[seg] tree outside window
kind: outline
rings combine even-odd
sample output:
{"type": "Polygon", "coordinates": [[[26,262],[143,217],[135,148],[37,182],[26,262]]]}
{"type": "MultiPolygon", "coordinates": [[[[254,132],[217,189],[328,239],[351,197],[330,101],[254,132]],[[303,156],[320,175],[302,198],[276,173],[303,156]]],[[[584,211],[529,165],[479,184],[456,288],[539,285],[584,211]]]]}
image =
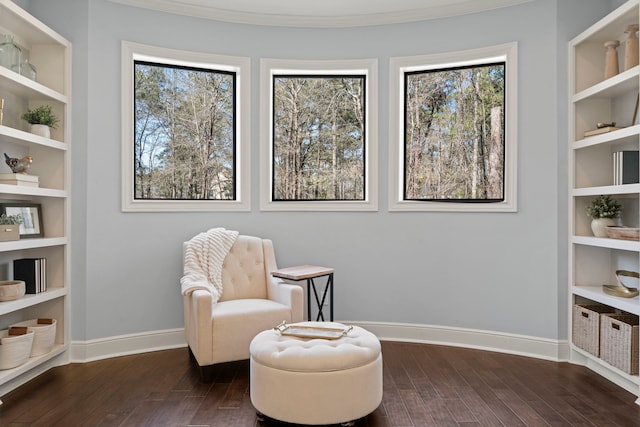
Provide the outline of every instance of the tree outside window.
{"type": "Polygon", "coordinates": [[[235,113],[236,109],[235,88],[236,74],[231,72],[143,61],[134,61],[135,118],[134,123],[134,198],[148,200],[234,200],[236,196],[235,181],[235,113]]]}
{"type": "Polygon", "coordinates": [[[365,199],[365,133],[366,77],[362,75],[273,75],[272,168],[272,201],[361,201],[365,199]]]}
{"type": "Polygon", "coordinates": [[[517,42],[504,44],[461,51],[414,56],[390,58],[390,96],[389,205],[390,211],[517,212],[517,81],[517,42]]]}
{"type": "Polygon", "coordinates": [[[123,212],[155,212],[218,211],[231,212],[250,211],[250,136],[251,132],[250,111],[250,77],[251,63],[249,58],[173,49],[122,41],[121,48],[121,145],[122,178],[121,183],[121,204],[123,212]]]}
{"type": "Polygon", "coordinates": [[[404,200],[475,202],[502,202],[504,198],[504,151],[505,62],[497,63],[409,72],[405,73],[405,84],[404,200]]]}

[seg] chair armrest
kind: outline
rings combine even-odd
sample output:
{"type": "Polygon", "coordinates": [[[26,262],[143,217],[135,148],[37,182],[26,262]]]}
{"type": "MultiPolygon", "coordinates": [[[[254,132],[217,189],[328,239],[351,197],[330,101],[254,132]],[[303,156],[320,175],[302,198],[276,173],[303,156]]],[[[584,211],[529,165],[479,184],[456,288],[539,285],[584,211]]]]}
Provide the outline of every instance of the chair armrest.
{"type": "Polygon", "coordinates": [[[267,286],[267,295],[269,299],[291,307],[292,317],[292,322],[299,322],[303,320],[303,290],[301,286],[287,283],[278,278],[269,275],[267,286]]]}
{"type": "Polygon", "coordinates": [[[210,364],[212,344],[213,331],[212,318],[212,294],[204,290],[196,290],[188,296],[183,296],[184,310],[184,327],[186,340],[198,362],[202,366],[210,364]]]}

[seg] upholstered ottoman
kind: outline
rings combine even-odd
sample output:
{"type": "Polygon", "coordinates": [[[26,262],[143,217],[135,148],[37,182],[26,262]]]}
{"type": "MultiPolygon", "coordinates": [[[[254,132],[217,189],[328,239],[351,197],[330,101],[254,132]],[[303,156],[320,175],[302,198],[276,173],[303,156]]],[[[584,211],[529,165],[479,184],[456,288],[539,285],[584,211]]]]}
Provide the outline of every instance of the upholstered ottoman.
{"type": "MultiPolygon", "coordinates": [[[[251,400],[257,412],[274,419],[292,423],[313,425],[347,423],[366,416],[378,407],[382,399],[382,359],[380,343],[376,336],[362,328],[354,326],[346,335],[336,339],[305,338],[284,335],[277,329],[262,331],[250,343],[250,392],[251,400]]],[[[342,324],[331,322],[301,322],[294,325],[304,327],[324,327],[343,328],[342,324]]]]}

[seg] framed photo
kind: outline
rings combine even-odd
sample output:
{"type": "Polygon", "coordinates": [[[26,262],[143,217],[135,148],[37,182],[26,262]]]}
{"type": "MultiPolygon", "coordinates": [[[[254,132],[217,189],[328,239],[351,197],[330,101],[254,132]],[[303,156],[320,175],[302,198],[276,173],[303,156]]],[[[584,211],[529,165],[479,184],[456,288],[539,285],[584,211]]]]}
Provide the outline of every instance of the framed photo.
{"type": "Polygon", "coordinates": [[[43,237],[44,233],[42,219],[42,210],[40,204],[26,203],[4,203],[0,205],[1,212],[9,216],[17,215],[23,218],[19,228],[20,230],[20,238],[28,238],[43,237]]]}

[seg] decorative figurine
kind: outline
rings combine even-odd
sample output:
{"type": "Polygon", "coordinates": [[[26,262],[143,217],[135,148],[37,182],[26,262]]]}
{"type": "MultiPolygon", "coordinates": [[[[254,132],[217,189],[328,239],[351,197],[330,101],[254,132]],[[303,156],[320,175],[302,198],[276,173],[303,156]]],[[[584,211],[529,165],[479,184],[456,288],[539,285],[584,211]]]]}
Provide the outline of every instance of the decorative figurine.
{"type": "Polygon", "coordinates": [[[632,68],[638,64],[638,38],[636,34],[638,31],[640,26],[637,24],[628,25],[625,29],[625,33],[627,33],[627,37],[625,47],[625,70],[632,68]]]}
{"type": "Polygon", "coordinates": [[[21,159],[12,157],[9,157],[5,152],[4,155],[6,164],[10,167],[13,173],[17,173],[26,174],[32,162],[32,156],[26,156],[21,159]]]}
{"type": "Polygon", "coordinates": [[[619,73],[617,48],[621,43],[617,40],[612,40],[605,43],[606,52],[605,50],[605,79],[611,78],[619,73]]]}

